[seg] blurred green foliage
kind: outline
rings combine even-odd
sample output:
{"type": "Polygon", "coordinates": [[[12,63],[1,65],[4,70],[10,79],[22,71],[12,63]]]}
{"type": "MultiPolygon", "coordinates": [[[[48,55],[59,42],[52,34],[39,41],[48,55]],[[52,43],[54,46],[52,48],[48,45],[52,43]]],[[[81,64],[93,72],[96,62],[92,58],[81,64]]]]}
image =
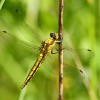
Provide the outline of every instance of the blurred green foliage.
{"type": "MultiPolygon", "coordinates": [[[[64,45],[66,45],[66,35],[67,33],[70,37],[72,42],[75,48],[89,48],[93,50],[96,56],[92,59],[82,59],[82,63],[83,65],[90,83],[90,89],[87,89],[82,81],[82,79],[78,78],[77,77],[72,79],[68,77],[64,79],[64,100],[90,100],[91,98],[88,91],[92,90],[94,95],[95,99],[92,98],[92,100],[97,100],[100,96],[100,77],[99,79],[100,71],[100,63],[99,58],[100,54],[99,52],[100,48],[99,44],[100,40],[100,18],[99,20],[100,14],[100,1],[98,0],[65,0],[64,3],[64,38],[64,45]]],[[[53,78],[54,76],[58,76],[57,69],[57,67],[55,72],[49,71],[48,70],[48,69],[43,67],[44,66],[48,67],[49,66],[56,66],[56,64],[51,61],[51,65],[47,63],[42,65],[43,68],[44,69],[40,68],[39,70],[31,81],[25,89],[21,90],[19,88],[23,82],[30,69],[33,65],[38,56],[38,52],[34,50],[30,49],[31,47],[24,46],[19,42],[18,44],[16,38],[11,38],[11,36],[4,36],[1,31],[0,36],[0,100],[57,100],[58,98],[58,89],[59,91],[58,84],[58,77],[53,78]]],[[[0,30],[2,31],[4,30],[21,40],[26,41],[30,44],[35,45],[33,44],[37,45],[40,43],[40,37],[44,40],[49,37],[49,33],[52,32],[57,32],[58,30],[58,15],[59,1],[57,0],[5,0],[1,0],[0,3],[0,30]],[[24,22],[28,23],[36,33],[33,35],[24,22]],[[18,9],[21,13],[21,17],[17,14],[16,13],[15,9],[18,9]],[[33,36],[36,38],[34,42],[34,44],[32,35],[33,36]],[[28,40],[24,39],[26,37],[28,40]]],[[[75,76],[74,70],[70,70],[72,75],[75,76]]]]}

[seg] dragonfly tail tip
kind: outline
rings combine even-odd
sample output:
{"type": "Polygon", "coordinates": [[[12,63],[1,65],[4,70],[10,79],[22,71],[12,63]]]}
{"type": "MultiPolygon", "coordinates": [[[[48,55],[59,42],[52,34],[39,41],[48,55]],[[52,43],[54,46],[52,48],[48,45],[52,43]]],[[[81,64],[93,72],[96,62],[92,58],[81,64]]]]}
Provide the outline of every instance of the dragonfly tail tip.
{"type": "Polygon", "coordinates": [[[24,85],[23,85],[19,88],[22,89],[26,86],[24,85]]]}

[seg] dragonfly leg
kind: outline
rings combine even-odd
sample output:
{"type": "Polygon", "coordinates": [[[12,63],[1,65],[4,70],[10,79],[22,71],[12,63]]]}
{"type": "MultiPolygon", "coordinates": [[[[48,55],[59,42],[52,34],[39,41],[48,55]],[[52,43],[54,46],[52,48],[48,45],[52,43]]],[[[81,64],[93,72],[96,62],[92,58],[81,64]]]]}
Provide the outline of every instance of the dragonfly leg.
{"type": "Polygon", "coordinates": [[[57,44],[61,43],[61,41],[57,40],[56,42],[57,44]]]}
{"type": "MultiPolygon", "coordinates": [[[[59,53],[59,49],[55,49],[58,51],[59,53]]],[[[62,48],[63,51],[65,48],[62,48]]]]}
{"type": "Polygon", "coordinates": [[[53,52],[53,50],[51,50],[51,54],[57,54],[59,52],[57,51],[58,52],[53,52]]]}
{"type": "Polygon", "coordinates": [[[63,41],[63,37],[61,40],[57,39],[56,42],[58,44],[62,42],[63,41]]]}
{"type": "MultiPolygon", "coordinates": [[[[53,50],[51,50],[51,54],[55,54],[59,53],[59,49],[55,49],[57,50],[57,52],[53,52],[53,50]]],[[[61,49],[64,50],[66,48],[61,49]]]]}

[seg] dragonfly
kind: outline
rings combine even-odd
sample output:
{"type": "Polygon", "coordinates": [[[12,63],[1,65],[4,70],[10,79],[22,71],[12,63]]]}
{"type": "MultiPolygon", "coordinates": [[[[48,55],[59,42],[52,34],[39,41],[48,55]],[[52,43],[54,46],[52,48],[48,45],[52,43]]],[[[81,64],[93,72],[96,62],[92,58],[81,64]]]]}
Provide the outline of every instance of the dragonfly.
{"type": "Polygon", "coordinates": [[[50,53],[51,52],[52,54],[52,50],[54,46],[56,42],[57,43],[60,41],[57,41],[56,34],[54,33],[50,33],[50,38],[42,42],[42,46],[40,48],[40,52],[39,56],[34,65],[30,71],[24,83],[21,87],[22,88],[26,87],[25,86],[30,80],[36,72],[38,69],[41,63],[47,54],[48,53],[50,53]]]}
{"type": "MultiPolygon", "coordinates": [[[[20,88],[23,89],[29,82],[35,74],[39,68],[40,66],[43,62],[48,54],[51,54],[49,53],[56,55],[54,54],[59,54],[57,53],[59,52],[57,48],[55,53],[54,51],[53,53],[53,50],[56,44],[60,44],[58,43],[62,42],[58,40],[58,37],[56,32],[52,32],[51,34],[50,32],[50,38],[49,38],[44,41],[42,41],[41,46],[37,47],[38,50],[39,48],[39,52],[38,57],[36,61],[31,69],[28,74],[24,82],[20,88]]],[[[92,55],[93,52],[89,49],[77,49],[75,50],[84,51],[90,53],[92,56],[93,54],[92,55]]],[[[19,42],[24,43],[22,44],[29,46],[27,47],[32,47],[32,49],[36,47],[36,46],[33,47],[24,41],[18,40],[19,42]]],[[[6,31],[4,31],[0,32],[0,33],[7,34],[12,37],[15,38],[16,38],[16,37],[6,31]]],[[[30,27],[27,23],[26,25],[26,23],[24,20],[24,24],[29,30],[30,31],[33,33],[32,29],[30,27]]],[[[74,49],[70,48],[71,49],[67,48],[63,48],[63,49],[65,52],[68,51],[74,51],[74,49]]],[[[80,72],[82,73],[84,72],[80,69],[75,68],[80,72]]],[[[18,11],[20,10],[16,10],[16,12],[20,15],[22,14],[18,11]]],[[[74,66],[69,65],[65,63],[64,62],[65,67],[66,65],[72,67],[74,66]]],[[[65,55],[67,56],[71,55],[67,53],[65,53],[69,55],[65,55]]],[[[34,35],[36,38],[36,34],[34,35]]],[[[35,33],[37,32],[34,32],[35,33]]]]}

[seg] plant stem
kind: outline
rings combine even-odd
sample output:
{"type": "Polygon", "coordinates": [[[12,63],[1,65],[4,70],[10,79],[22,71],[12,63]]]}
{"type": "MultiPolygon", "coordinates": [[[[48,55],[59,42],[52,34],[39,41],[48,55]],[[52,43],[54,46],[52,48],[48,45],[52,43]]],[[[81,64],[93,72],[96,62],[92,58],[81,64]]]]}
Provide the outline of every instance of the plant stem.
{"type": "Polygon", "coordinates": [[[62,42],[63,36],[62,38],[63,33],[62,35],[63,23],[63,0],[59,0],[59,27],[58,31],[59,41],[61,41],[59,44],[59,100],[63,100],[63,49],[62,42]]]}

